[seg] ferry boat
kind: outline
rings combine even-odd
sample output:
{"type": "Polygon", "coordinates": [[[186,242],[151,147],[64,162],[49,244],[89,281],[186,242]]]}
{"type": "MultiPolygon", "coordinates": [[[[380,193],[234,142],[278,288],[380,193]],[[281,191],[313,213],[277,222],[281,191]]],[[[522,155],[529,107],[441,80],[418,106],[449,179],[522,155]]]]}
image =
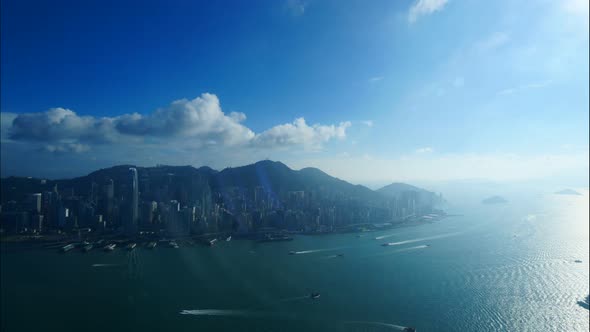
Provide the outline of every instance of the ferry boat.
{"type": "Polygon", "coordinates": [[[130,251],[134,249],[137,245],[136,243],[131,243],[127,245],[126,248],[126,249],[130,251]]]}
{"type": "Polygon", "coordinates": [[[150,249],[154,249],[156,247],[157,243],[158,242],[152,242],[148,243],[147,247],[150,249]]]}
{"type": "Polygon", "coordinates": [[[110,244],[104,247],[105,252],[106,251],[113,251],[115,249],[116,245],[117,244],[110,244]]]}
{"type": "Polygon", "coordinates": [[[68,244],[61,248],[62,252],[67,252],[75,248],[74,244],[68,244]]]}
{"type": "Polygon", "coordinates": [[[87,244],[89,245],[86,245],[81,249],[85,252],[87,252],[91,250],[92,248],[93,250],[93,245],[91,244],[87,244]]]}

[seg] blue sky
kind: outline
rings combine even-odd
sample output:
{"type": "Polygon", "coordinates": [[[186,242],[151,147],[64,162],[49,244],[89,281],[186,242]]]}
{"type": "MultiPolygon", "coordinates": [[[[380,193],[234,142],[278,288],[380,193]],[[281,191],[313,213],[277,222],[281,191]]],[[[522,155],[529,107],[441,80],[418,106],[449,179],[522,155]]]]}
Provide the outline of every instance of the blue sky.
{"type": "Polygon", "coordinates": [[[15,175],[62,177],[81,175],[98,168],[124,163],[150,166],[158,163],[217,167],[237,166],[265,158],[280,160],[295,168],[314,166],[355,183],[463,179],[522,180],[560,177],[587,182],[588,164],[589,65],[588,0],[538,1],[413,0],[403,1],[285,1],[152,2],[88,1],[1,1],[1,48],[2,176],[15,175]]]}

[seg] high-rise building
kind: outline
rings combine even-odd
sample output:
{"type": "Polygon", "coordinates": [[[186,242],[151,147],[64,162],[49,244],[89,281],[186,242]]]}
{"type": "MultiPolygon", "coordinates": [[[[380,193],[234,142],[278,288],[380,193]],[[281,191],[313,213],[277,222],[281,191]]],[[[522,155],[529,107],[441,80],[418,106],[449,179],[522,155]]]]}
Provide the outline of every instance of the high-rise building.
{"type": "Polygon", "coordinates": [[[26,203],[26,210],[27,212],[40,213],[41,211],[41,202],[42,194],[40,193],[35,193],[31,194],[28,194],[26,200],[25,205],[26,203]]]}
{"type": "Polygon", "coordinates": [[[127,199],[128,209],[129,212],[125,219],[123,223],[124,227],[124,231],[126,235],[131,236],[136,235],[137,231],[138,217],[138,206],[139,202],[138,179],[137,168],[129,168],[129,190],[127,199]]]}

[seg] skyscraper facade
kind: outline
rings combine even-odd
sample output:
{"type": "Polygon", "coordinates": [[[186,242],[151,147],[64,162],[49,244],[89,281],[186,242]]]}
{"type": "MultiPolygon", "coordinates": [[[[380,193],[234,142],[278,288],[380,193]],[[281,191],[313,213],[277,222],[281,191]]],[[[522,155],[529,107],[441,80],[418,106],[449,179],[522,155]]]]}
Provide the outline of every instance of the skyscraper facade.
{"type": "Polygon", "coordinates": [[[129,213],[126,217],[124,223],[124,231],[126,235],[131,236],[136,235],[138,227],[138,217],[139,219],[138,210],[139,199],[138,182],[138,176],[136,168],[129,168],[129,180],[128,205],[128,209],[129,213]]]}

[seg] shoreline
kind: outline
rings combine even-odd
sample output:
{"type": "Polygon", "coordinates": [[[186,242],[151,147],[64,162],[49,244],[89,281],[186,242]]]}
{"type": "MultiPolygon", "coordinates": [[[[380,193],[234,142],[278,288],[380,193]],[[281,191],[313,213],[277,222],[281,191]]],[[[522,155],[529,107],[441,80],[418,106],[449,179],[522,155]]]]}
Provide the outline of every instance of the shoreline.
{"type": "Polygon", "coordinates": [[[102,250],[102,245],[113,243],[120,245],[131,243],[135,243],[144,245],[150,242],[156,242],[179,241],[186,246],[209,246],[209,241],[213,239],[224,239],[228,237],[235,241],[246,240],[258,242],[263,235],[270,234],[288,236],[288,240],[280,240],[264,242],[278,242],[294,240],[293,236],[323,236],[343,234],[354,234],[358,235],[362,234],[430,224],[450,217],[463,216],[460,214],[444,214],[431,219],[418,218],[389,224],[385,227],[376,226],[377,224],[363,224],[366,228],[358,226],[322,232],[289,231],[289,230],[270,229],[247,234],[238,234],[226,232],[207,233],[198,235],[166,236],[150,236],[131,238],[126,238],[116,234],[111,234],[84,236],[58,234],[40,235],[11,235],[0,238],[0,244],[3,249],[16,249],[31,250],[35,249],[48,250],[59,250],[64,246],[70,244],[79,245],[84,241],[88,241],[92,243],[103,240],[101,247],[94,248],[94,250],[102,250]]]}

